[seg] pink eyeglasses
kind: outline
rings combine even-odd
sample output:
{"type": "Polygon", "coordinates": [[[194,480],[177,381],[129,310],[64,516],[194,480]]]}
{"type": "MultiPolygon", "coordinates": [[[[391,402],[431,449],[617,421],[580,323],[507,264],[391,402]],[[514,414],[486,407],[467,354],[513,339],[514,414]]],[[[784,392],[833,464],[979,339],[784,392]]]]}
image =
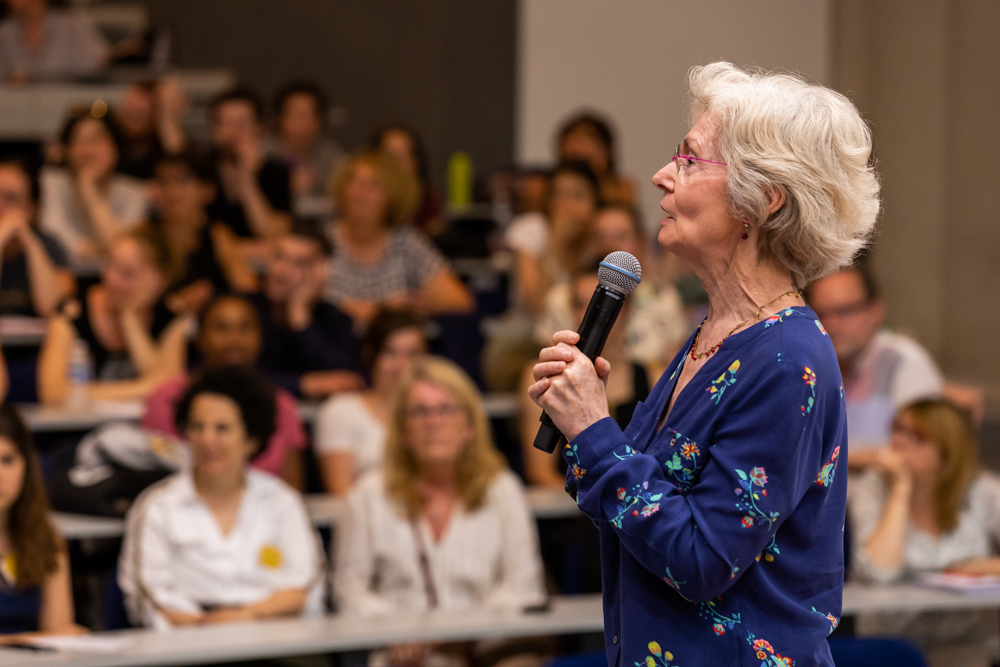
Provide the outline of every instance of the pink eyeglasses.
{"type": "Polygon", "coordinates": [[[673,155],[672,161],[676,163],[678,170],[689,165],[691,161],[696,161],[719,165],[728,166],[727,163],[703,159],[688,155],[684,155],[680,153],[681,148],[681,144],[678,144],[673,155]]]}

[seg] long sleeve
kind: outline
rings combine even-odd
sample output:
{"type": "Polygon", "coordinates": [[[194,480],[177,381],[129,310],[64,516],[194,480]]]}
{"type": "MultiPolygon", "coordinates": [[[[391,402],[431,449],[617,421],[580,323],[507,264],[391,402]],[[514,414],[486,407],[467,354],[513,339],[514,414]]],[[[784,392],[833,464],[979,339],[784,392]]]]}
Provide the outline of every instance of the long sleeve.
{"type": "Polygon", "coordinates": [[[535,522],[527,503],[523,488],[518,480],[508,473],[504,473],[490,493],[500,517],[501,546],[500,571],[499,581],[485,601],[486,606],[498,608],[521,608],[542,603],[545,598],[542,569],[535,522]]]}
{"type": "Polygon", "coordinates": [[[157,502],[159,487],[155,487],[142,495],[128,514],[125,535],[120,557],[118,578],[130,617],[135,624],[162,629],[170,625],[157,609],[161,608],[198,614],[202,610],[197,602],[182,593],[175,585],[175,573],[172,566],[173,554],[167,535],[167,518],[162,508],[157,502]]]}
{"type": "Polygon", "coordinates": [[[848,513],[851,524],[853,541],[852,566],[853,575],[862,581],[884,583],[889,583],[901,579],[904,573],[904,564],[897,568],[891,569],[879,566],[871,562],[867,555],[866,545],[878,525],[885,507],[886,495],[885,486],[878,471],[869,471],[852,478],[848,488],[848,513]]]}
{"type": "Polygon", "coordinates": [[[387,615],[395,609],[392,601],[371,591],[376,568],[374,555],[371,519],[362,487],[358,485],[348,497],[346,519],[338,524],[338,533],[336,541],[336,554],[334,564],[333,587],[339,613],[355,613],[364,616],[387,615]]]}
{"type": "MultiPolygon", "coordinates": [[[[753,387],[726,397],[728,413],[714,433],[712,442],[672,445],[663,464],[651,455],[637,453],[612,419],[607,418],[586,429],[564,451],[570,460],[569,481],[577,487],[577,500],[583,512],[596,521],[612,526],[627,550],[652,574],[667,581],[686,598],[695,602],[713,599],[728,589],[762,556],[770,560],[780,556],[779,528],[799,504],[822,467],[822,415],[827,403],[821,394],[830,391],[831,382],[818,383],[808,367],[785,360],[740,376],[742,387],[753,387]],[[708,457],[697,483],[686,487],[668,479],[670,472],[681,469],[683,458],[708,457]]],[[[702,396],[719,404],[726,389],[733,391],[739,366],[738,360],[702,396]]],[[[701,391],[698,386],[688,386],[685,391],[701,391]]]]}

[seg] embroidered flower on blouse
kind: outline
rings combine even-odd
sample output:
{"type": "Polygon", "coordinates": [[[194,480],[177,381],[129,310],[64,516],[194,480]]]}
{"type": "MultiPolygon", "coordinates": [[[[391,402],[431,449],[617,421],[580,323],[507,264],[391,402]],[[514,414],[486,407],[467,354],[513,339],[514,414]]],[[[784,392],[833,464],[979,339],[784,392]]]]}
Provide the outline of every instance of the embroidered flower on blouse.
{"type": "Polygon", "coordinates": [[[574,464],[571,469],[574,478],[578,481],[584,477],[587,471],[578,465],[574,464]]]}
{"type": "Polygon", "coordinates": [[[753,525],[753,518],[749,516],[744,516],[742,520],[742,523],[743,527],[747,528],[751,528],[753,525]]]}
{"type": "Polygon", "coordinates": [[[767,478],[763,467],[754,467],[749,474],[751,481],[756,485],[763,488],[767,482],[767,478]]]}
{"type": "Polygon", "coordinates": [[[681,453],[684,457],[690,460],[696,457],[700,452],[698,447],[695,443],[689,442],[682,446],[681,453]]]}
{"type": "Polygon", "coordinates": [[[641,511],[642,516],[648,517],[655,513],[659,511],[659,503],[654,503],[645,506],[641,511]]]}
{"type": "Polygon", "coordinates": [[[821,322],[818,319],[814,321],[819,330],[824,336],[828,336],[828,334],[821,322]]]}

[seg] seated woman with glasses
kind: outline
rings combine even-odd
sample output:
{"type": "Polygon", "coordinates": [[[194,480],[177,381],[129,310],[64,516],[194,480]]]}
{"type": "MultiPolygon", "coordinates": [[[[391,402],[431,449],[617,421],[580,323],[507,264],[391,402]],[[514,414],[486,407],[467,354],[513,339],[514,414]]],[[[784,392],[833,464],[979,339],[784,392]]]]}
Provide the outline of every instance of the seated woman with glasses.
{"type": "Polygon", "coordinates": [[[481,607],[520,609],[545,600],[535,526],[521,485],[494,447],[481,398],[471,380],[452,362],[427,356],[414,362],[411,372],[401,382],[390,414],[384,467],[363,477],[349,497],[349,514],[337,541],[337,565],[334,575],[335,595],[341,612],[368,615],[481,607]]]}
{"type": "MultiPolygon", "coordinates": [[[[921,400],[901,409],[893,420],[891,446],[879,452],[878,467],[859,476],[849,487],[849,513],[855,538],[854,575],[865,581],[884,583],[898,581],[914,573],[944,570],[973,575],[1000,575],[1000,481],[995,474],[978,471],[976,432],[966,412],[944,400],[921,400]]],[[[950,654],[958,644],[977,643],[980,652],[986,632],[995,633],[995,622],[977,612],[954,614],[902,614],[859,619],[864,630],[890,634],[902,634],[929,648],[930,663],[935,665],[933,644],[947,643],[939,648],[950,654]]]]}
{"type": "Polygon", "coordinates": [[[251,468],[248,464],[275,431],[276,412],[273,387],[254,369],[241,366],[208,367],[191,384],[177,406],[176,423],[191,445],[193,468],[178,473],[149,488],[137,499],[126,518],[126,531],[119,564],[119,581],[131,617],[134,623],[163,629],[178,625],[207,624],[319,613],[322,607],[322,561],[318,542],[300,495],[278,478],[251,468]]]}

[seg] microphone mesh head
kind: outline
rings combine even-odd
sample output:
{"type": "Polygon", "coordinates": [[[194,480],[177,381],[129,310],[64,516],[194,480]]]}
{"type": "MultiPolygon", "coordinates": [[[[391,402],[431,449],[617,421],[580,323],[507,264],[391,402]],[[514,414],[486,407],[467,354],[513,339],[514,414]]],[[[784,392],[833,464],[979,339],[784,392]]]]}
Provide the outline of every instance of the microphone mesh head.
{"type": "Polygon", "coordinates": [[[600,264],[598,274],[600,283],[622,292],[627,295],[635,289],[641,280],[641,266],[637,259],[629,253],[622,251],[609,253],[600,264]]]}

